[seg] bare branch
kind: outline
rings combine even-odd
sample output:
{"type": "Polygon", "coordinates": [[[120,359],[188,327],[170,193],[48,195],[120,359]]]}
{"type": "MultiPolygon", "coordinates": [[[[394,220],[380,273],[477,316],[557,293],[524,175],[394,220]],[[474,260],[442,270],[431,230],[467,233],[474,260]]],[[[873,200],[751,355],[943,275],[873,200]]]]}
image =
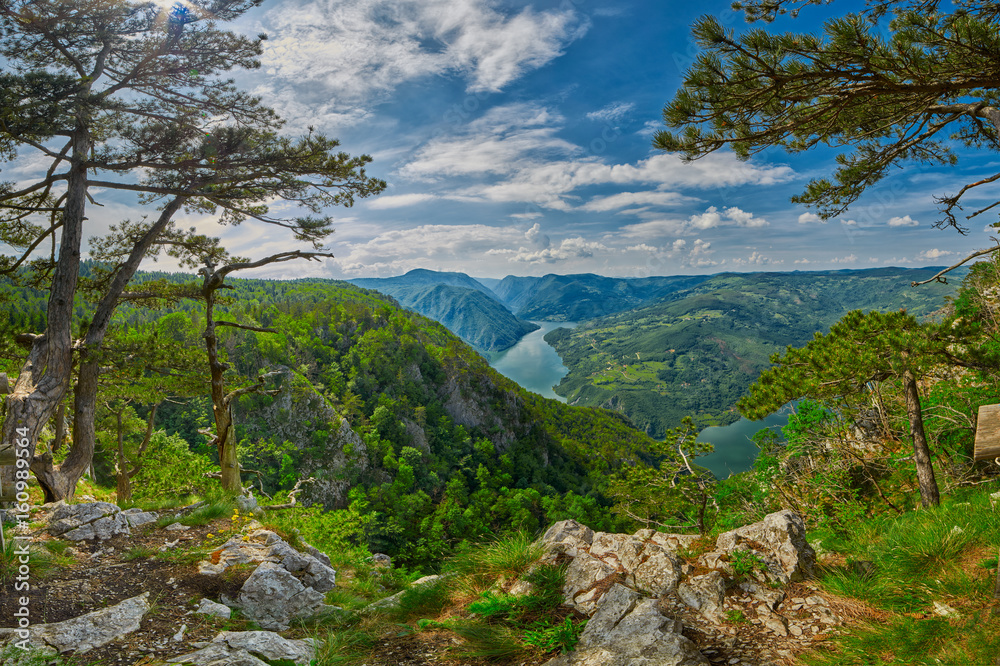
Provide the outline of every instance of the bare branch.
{"type": "Polygon", "coordinates": [[[967,262],[977,257],[997,252],[1000,248],[1000,243],[998,246],[975,252],[971,254],[957,263],[941,271],[927,280],[911,282],[911,287],[919,286],[931,282],[936,281],[947,285],[946,279],[942,277],[947,273],[961,266],[967,262]]]}

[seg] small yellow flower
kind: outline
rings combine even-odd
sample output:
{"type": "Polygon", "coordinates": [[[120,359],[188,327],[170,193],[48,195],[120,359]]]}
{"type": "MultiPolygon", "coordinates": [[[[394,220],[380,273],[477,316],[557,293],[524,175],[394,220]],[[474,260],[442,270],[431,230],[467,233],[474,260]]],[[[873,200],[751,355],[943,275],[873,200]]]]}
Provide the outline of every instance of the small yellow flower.
{"type": "Polygon", "coordinates": [[[250,536],[249,535],[245,535],[242,540],[245,542],[247,542],[250,540],[250,536]]]}
{"type": "Polygon", "coordinates": [[[215,536],[211,533],[208,533],[206,536],[206,538],[212,538],[215,536]]]}

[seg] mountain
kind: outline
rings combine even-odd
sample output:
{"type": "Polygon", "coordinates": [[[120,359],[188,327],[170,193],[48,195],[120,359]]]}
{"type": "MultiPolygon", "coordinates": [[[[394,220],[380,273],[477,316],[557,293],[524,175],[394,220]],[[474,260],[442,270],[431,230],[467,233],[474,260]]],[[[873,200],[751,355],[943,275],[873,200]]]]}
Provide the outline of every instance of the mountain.
{"type": "Polygon", "coordinates": [[[551,274],[540,278],[507,276],[494,289],[495,294],[519,317],[526,319],[556,321],[583,321],[633,308],[645,302],[662,299],[677,291],[691,288],[707,280],[709,276],[671,276],[629,279],[625,278],[611,278],[592,274],[560,275],[551,274]]]}
{"type": "Polygon", "coordinates": [[[439,322],[474,347],[488,352],[505,350],[517,343],[524,335],[538,329],[539,325],[516,318],[494,298],[479,290],[443,284],[390,287],[384,291],[397,299],[401,304],[439,322]]]}
{"type": "Polygon", "coordinates": [[[442,272],[425,269],[414,269],[403,275],[386,278],[357,278],[347,281],[362,287],[388,293],[387,289],[402,287],[445,285],[465,288],[479,291],[494,299],[499,300],[493,291],[480,282],[464,273],[452,272],[442,272]]]}
{"type": "Polygon", "coordinates": [[[399,303],[443,324],[462,339],[484,352],[498,352],[513,346],[522,337],[539,326],[515,317],[488,287],[465,274],[416,269],[402,276],[387,278],[360,278],[349,281],[361,287],[373,289],[397,299],[399,303]]]}
{"type": "Polygon", "coordinates": [[[807,343],[815,331],[824,331],[851,309],[891,311],[902,308],[921,318],[944,306],[945,299],[956,287],[934,283],[911,289],[910,282],[931,277],[938,269],[888,268],[852,271],[733,274],[717,274],[688,289],[675,292],[664,300],[587,322],[572,330],[559,328],[545,336],[570,370],[555,390],[572,404],[601,406],[623,412],[640,428],[657,438],[688,414],[704,425],[733,422],[740,417],[733,406],[769,362],[770,354],[807,343]]]}

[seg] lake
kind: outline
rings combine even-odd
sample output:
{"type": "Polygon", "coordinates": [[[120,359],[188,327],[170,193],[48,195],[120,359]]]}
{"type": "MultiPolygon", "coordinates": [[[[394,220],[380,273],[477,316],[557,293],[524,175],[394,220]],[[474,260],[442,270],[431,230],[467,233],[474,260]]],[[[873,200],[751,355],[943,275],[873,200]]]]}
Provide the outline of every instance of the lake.
{"type": "MultiPolygon", "coordinates": [[[[544,335],[558,327],[575,328],[578,322],[555,322],[535,321],[541,328],[525,336],[509,349],[491,357],[491,365],[499,372],[525,388],[546,397],[566,402],[565,398],[554,393],[552,387],[558,384],[568,371],[555,350],[544,341],[544,335]]],[[[698,436],[698,441],[712,442],[715,448],[713,453],[697,458],[698,464],[709,469],[719,479],[727,478],[731,474],[742,472],[751,468],[758,450],[749,437],[765,426],[777,428],[786,425],[790,408],[786,408],[760,421],[749,421],[744,418],[728,426],[704,428],[698,436]]]]}
{"type": "Polygon", "coordinates": [[[544,341],[544,335],[557,328],[576,328],[577,322],[557,322],[535,321],[541,328],[523,337],[511,348],[493,356],[490,362],[493,368],[505,376],[513,380],[526,389],[546,397],[566,402],[565,398],[557,395],[552,390],[568,372],[568,368],[564,365],[555,350],[544,341]]]}
{"type": "Polygon", "coordinates": [[[757,448],[750,438],[761,428],[780,428],[787,424],[792,407],[786,406],[782,410],[759,421],[750,421],[744,418],[728,426],[708,427],[702,430],[697,439],[700,442],[711,442],[714,446],[714,452],[697,458],[698,464],[709,469],[719,480],[724,479],[731,475],[745,471],[751,468],[758,452],[757,448]]]}

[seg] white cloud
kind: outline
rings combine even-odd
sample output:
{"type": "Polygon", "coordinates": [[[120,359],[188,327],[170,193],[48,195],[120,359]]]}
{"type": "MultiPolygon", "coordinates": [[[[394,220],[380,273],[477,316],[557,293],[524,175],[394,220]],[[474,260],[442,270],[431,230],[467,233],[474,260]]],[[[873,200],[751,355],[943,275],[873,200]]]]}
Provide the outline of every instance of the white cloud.
{"type": "Polygon", "coordinates": [[[815,263],[814,261],[807,259],[797,259],[792,263],[797,264],[804,264],[802,265],[808,264],[815,263]]]}
{"type": "MultiPolygon", "coordinates": [[[[782,165],[759,165],[738,160],[733,153],[714,153],[688,164],[675,154],[659,153],[631,164],[608,164],[598,157],[585,155],[585,150],[558,137],[564,120],[557,112],[531,104],[514,104],[493,108],[482,117],[462,127],[455,135],[434,139],[418,150],[411,161],[401,167],[397,173],[403,178],[431,182],[457,176],[483,179],[488,182],[458,188],[445,196],[459,201],[530,202],[540,207],[570,211],[576,203],[575,189],[600,185],[647,185],[657,190],[649,193],[630,193],[634,203],[655,203],[663,206],[678,199],[662,190],[688,187],[699,188],[742,185],[769,185],[789,181],[794,175],[793,169],[782,165]],[[493,177],[504,178],[498,182],[493,177]]],[[[629,205],[628,196],[616,199],[608,197],[592,201],[593,210],[610,210],[612,206],[629,205]]]]}
{"type": "Polygon", "coordinates": [[[751,213],[736,207],[725,208],[721,211],[712,205],[703,213],[690,216],[687,220],[672,218],[660,218],[623,226],[617,234],[623,237],[647,239],[669,235],[692,233],[722,226],[734,226],[750,228],[758,228],[770,225],[765,218],[757,218],[751,213]]]}
{"type": "Polygon", "coordinates": [[[470,225],[424,225],[408,229],[384,231],[373,238],[364,242],[341,244],[347,248],[347,253],[337,252],[337,262],[344,274],[395,274],[416,266],[413,262],[421,262],[425,265],[457,259],[467,260],[499,248],[515,248],[524,245],[526,241],[524,232],[512,227],[493,227],[488,225],[474,224],[470,225]]]}
{"type": "Polygon", "coordinates": [[[535,211],[511,214],[510,216],[508,216],[516,219],[531,220],[543,217],[543,213],[535,211]]]}
{"type": "Polygon", "coordinates": [[[653,121],[646,121],[641,129],[636,132],[637,135],[651,137],[661,130],[665,128],[661,121],[651,120],[653,121]]]}
{"type": "Polygon", "coordinates": [[[437,198],[435,195],[423,193],[410,193],[408,194],[381,196],[369,201],[367,206],[372,209],[380,210],[400,208],[426,202],[437,198]]]}
{"type": "Polygon", "coordinates": [[[799,214],[798,221],[799,224],[807,224],[811,223],[822,224],[826,224],[826,220],[824,220],[814,213],[810,212],[799,214]]]}
{"type": "Polygon", "coordinates": [[[571,259],[586,258],[593,257],[596,252],[607,251],[611,250],[606,246],[597,242],[588,241],[581,237],[575,237],[562,240],[559,245],[538,250],[531,250],[522,247],[509,258],[511,262],[532,264],[549,263],[554,263],[571,259]]]}
{"type": "Polygon", "coordinates": [[[394,90],[399,84],[429,76],[457,74],[465,79],[468,92],[497,92],[526,73],[543,66],[562,54],[564,47],[584,34],[590,23],[574,9],[540,11],[528,7],[517,13],[503,12],[485,0],[306,0],[296,3],[288,2],[266,14],[260,27],[270,35],[261,63],[271,80],[283,80],[291,91],[306,88],[318,98],[333,98],[342,106],[359,106],[394,90]]]}
{"type": "Polygon", "coordinates": [[[586,114],[587,119],[608,123],[614,123],[619,121],[630,113],[635,107],[634,103],[616,102],[597,110],[586,114]]]}
{"type": "Polygon", "coordinates": [[[913,219],[908,215],[901,217],[893,217],[889,219],[888,226],[893,227],[907,227],[918,226],[919,222],[913,219]]]}
{"type": "Polygon", "coordinates": [[[847,264],[857,263],[858,258],[855,254],[851,254],[846,256],[838,258],[833,258],[829,261],[832,263],[847,264]]]}
{"type": "Polygon", "coordinates": [[[761,254],[754,250],[746,259],[736,258],[732,259],[732,263],[738,266],[745,265],[753,265],[757,266],[770,265],[776,265],[784,263],[784,260],[774,260],[761,254]]]}
{"type": "Polygon", "coordinates": [[[935,259],[956,254],[955,252],[942,250],[934,248],[936,249],[925,250],[920,252],[916,255],[916,260],[922,260],[935,259]]]}
{"type": "Polygon", "coordinates": [[[840,222],[843,226],[857,227],[859,223],[855,220],[851,219],[849,220],[841,219],[840,222]]]}
{"type": "Polygon", "coordinates": [[[659,248],[654,247],[650,245],[643,243],[639,243],[641,244],[626,247],[625,250],[630,251],[659,252],[659,248]]]}
{"type": "Polygon", "coordinates": [[[702,255],[710,254],[715,251],[710,250],[711,244],[699,238],[694,241],[690,254],[691,257],[702,255]]]}
{"type": "Polygon", "coordinates": [[[605,212],[619,208],[636,205],[671,206],[677,205],[692,201],[692,198],[674,192],[653,190],[655,191],[629,192],[624,192],[604,197],[596,197],[579,209],[590,212],[605,212]]]}
{"type": "Polygon", "coordinates": [[[676,252],[677,251],[681,251],[687,245],[687,241],[683,239],[678,239],[673,242],[672,246],[672,250],[676,252]]]}

